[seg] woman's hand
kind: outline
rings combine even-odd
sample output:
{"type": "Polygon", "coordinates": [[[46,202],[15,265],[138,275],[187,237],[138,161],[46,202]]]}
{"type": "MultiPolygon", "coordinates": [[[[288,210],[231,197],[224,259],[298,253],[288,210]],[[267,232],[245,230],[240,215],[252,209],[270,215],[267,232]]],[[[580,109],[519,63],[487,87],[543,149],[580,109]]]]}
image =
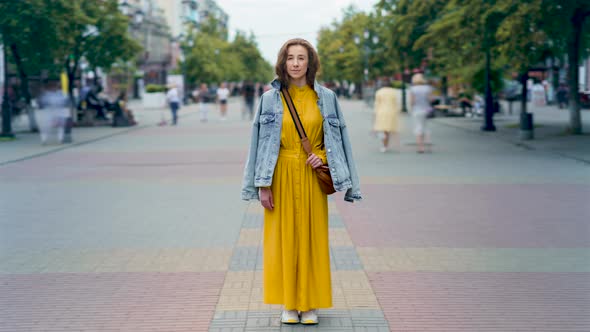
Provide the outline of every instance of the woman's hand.
{"type": "Polygon", "coordinates": [[[272,192],[270,188],[266,187],[263,187],[259,189],[260,200],[263,207],[271,211],[274,209],[274,204],[272,192]]]}
{"type": "Polygon", "coordinates": [[[323,163],[320,157],[319,158],[316,154],[310,153],[306,162],[306,164],[310,165],[313,169],[315,169],[323,165],[323,163]]]}

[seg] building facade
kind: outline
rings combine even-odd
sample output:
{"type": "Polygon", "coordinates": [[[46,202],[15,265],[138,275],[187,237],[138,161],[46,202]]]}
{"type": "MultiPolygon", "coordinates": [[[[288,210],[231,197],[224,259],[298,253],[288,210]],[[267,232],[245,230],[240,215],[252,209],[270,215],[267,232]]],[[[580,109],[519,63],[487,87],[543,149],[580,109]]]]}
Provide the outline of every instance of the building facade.
{"type": "Polygon", "coordinates": [[[180,46],[180,44],[188,34],[188,30],[192,28],[198,28],[199,24],[198,4],[198,0],[156,0],[156,1],[164,13],[165,18],[169,27],[172,38],[171,53],[171,69],[176,69],[182,57],[182,52],[180,46]]]}
{"type": "Polygon", "coordinates": [[[157,0],[120,0],[120,7],[122,12],[130,18],[129,30],[132,37],[138,41],[142,45],[143,50],[138,56],[136,60],[137,64],[137,71],[134,76],[134,81],[133,96],[138,98],[146,84],[165,84],[167,73],[171,67],[172,55],[172,35],[166,19],[164,10],[159,6],[157,0]]]}
{"type": "Polygon", "coordinates": [[[211,17],[215,17],[218,22],[220,30],[221,29],[227,30],[229,17],[227,13],[219,6],[215,0],[198,0],[198,13],[200,22],[204,22],[211,17]]]}

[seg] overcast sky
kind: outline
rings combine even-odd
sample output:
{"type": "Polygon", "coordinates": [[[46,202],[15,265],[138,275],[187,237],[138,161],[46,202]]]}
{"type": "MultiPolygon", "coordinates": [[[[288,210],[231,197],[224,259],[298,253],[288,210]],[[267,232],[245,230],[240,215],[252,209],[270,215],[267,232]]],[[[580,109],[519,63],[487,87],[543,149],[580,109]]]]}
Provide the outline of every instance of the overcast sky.
{"type": "Polygon", "coordinates": [[[298,37],[306,39],[316,46],[317,33],[322,26],[329,26],[335,19],[341,21],[343,9],[353,3],[358,9],[368,12],[379,0],[251,0],[217,0],[218,5],[229,15],[230,40],[234,37],[235,29],[254,33],[260,49],[264,58],[274,65],[279,48],[287,39],[298,37]]]}

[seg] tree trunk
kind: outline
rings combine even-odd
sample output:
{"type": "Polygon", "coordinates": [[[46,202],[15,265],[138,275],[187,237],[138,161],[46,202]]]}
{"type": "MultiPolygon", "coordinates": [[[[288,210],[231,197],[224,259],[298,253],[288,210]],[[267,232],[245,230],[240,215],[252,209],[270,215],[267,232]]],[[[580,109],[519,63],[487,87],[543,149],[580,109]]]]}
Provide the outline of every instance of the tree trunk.
{"type": "Polygon", "coordinates": [[[492,94],[491,81],[491,52],[488,46],[485,52],[485,79],[486,83],[485,90],[485,99],[484,122],[480,130],[487,131],[497,131],[493,121],[494,111],[494,99],[492,94]]]}
{"type": "Polygon", "coordinates": [[[15,43],[11,43],[10,47],[19,73],[19,77],[21,81],[21,91],[28,105],[31,101],[31,97],[28,84],[28,77],[25,71],[23,66],[21,57],[16,44],[15,43]]]}
{"type": "Polygon", "coordinates": [[[38,127],[33,113],[34,111],[31,105],[31,96],[28,81],[28,76],[25,71],[22,63],[22,59],[15,43],[11,43],[10,47],[12,52],[19,75],[21,83],[21,91],[25,99],[26,103],[26,110],[27,116],[29,120],[29,128],[31,132],[38,132],[38,127]]]}
{"type": "Polygon", "coordinates": [[[581,35],[585,14],[581,9],[577,9],[572,17],[571,22],[573,26],[573,30],[568,44],[568,56],[569,66],[568,71],[569,99],[570,129],[572,134],[582,134],[582,128],[580,112],[579,91],[579,71],[581,35]]]}

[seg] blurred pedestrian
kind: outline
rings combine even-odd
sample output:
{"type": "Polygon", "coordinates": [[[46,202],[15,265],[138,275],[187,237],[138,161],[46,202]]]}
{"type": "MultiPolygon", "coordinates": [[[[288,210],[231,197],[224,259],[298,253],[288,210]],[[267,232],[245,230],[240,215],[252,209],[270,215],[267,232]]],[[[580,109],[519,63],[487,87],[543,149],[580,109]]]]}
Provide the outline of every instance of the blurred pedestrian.
{"type": "Polygon", "coordinates": [[[560,109],[564,108],[568,106],[568,89],[566,84],[562,82],[559,86],[557,92],[557,97],[558,105],[560,109]]]}
{"type": "Polygon", "coordinates": [[[412,106],[412,113],[414,124],[414,133],[416,137],[417,147],[417,153],[425,153],[425,142],[428,136],[428,133],[426,125],[426,118],[432,107],[431,104],[433,90],[420,72],[416,74],[414,74],[411,81],[412,85],[409,91],[410,93],[410,103],[412,106]]]}
{"type": "Polygon", "coordinates": [[[65,130],[66,122],[70,115],[69,113],[70,99],[63,92],[61,88],[61,82],[57,80],[51,80],[47,79],[44,83],[42,92],[38,100],[39,110],[37,114],[37,122],[40,128],[41,143],[44,145],[48,143],[50,139],[50,135],[55,132],[57,135],[57,141],[60,143],[66,143],[65,136],[65,130]]]}
{"type": "Polygon", "coordinates": [[[401,109],[401,90],[392,88],[387,81],[382,88],[378,89],[375,95],[374,112],[374,118],[373,131],[381,133],[382,137],[382,145],[380,151],[384,154],[388,149],[391,136],[395,140],[397,149],[401,151],[401,146],[398,134],[400,125],[399,116],[401,109]]]}
{"type": "Polygon", "coordinates": [[[531,90],[532,92],[531,100],[533,105],[537,107],[541,107],[546,105],[546,94],[544,86],[541,83],[538,79],[535,79],[531,90]]]}
{"type": "MultiPolygon", "coordinates": [[[[250,120],[254,119],[253,118],[253,112],[255,96],[256,91],[255,88],[254,84],[250,81],[245,81],[242,90],[242,94],[244,98],[244,102],[246,107],[246,110],[250,120]]],[[[242,117],[243,119],[244,117],[244,113],[242,117]]]]}
{"type": "Polygon", "coordinates": [[[320,65],[317,53],[308,41],[298,38],[287,41],[280,49],[275,69],[278,78],[271,83],[272,89],[263,94],[253,122],[252,135],[248,159],[245,167],[242,191],[242,199],[259,199],[264,209],[264,233],[263,270],[264,304],[282,304],[284,309],[281,315],[281,323],[318,324],[318,318],[315,309],[332,307],[332,296],[329,247],[328,242],[328,207],[327,196],[321,188],[317,176],[317,171],[328,163],[335,190],[346,191],[344,199],[351,202],[362,198],[347,129],[335,93],[314,81],[320,65]],[[285,98],[291,98],[308,140],[301,140],[285,98]],[[288,95],[284,95],[281,89],[287,89],[288,95]]]}
{"type": "Polygon", "coordinates": [[[199,88],[197,96],[199,103],[200,118],[201,122],[207,122],[208,120],[208,115],[209,107],[208,105],[210,97],[209,95],[209,91],[208,87],[206,83],[202,83],[199,88]]]}
{"type": "Polygon", "coordinates": [[[172,125],[177,125],[178,119],[178,111],[180,107],[180,99],[178,90],[176,84],[173,83],[168,86],[169,89],[166,95],[167,100],[172,114],[172,125]]]}
{"type": "Polygon", "coordinates": [[[258,83],[258,87],[257,89],[258,93],[257,93],[259,98],[261,97],[264,92],[264,83],[260,82],[258,83]]]}
{"type": "Polygon", "coordinates": [[[220,106],[221,120],[226,120],[227,112],[227,106],[228,100],[230,93],[229,89],[227,88],[227,84],[224,82],[222,82],[217,90],[217,97],[220,106]]]}

